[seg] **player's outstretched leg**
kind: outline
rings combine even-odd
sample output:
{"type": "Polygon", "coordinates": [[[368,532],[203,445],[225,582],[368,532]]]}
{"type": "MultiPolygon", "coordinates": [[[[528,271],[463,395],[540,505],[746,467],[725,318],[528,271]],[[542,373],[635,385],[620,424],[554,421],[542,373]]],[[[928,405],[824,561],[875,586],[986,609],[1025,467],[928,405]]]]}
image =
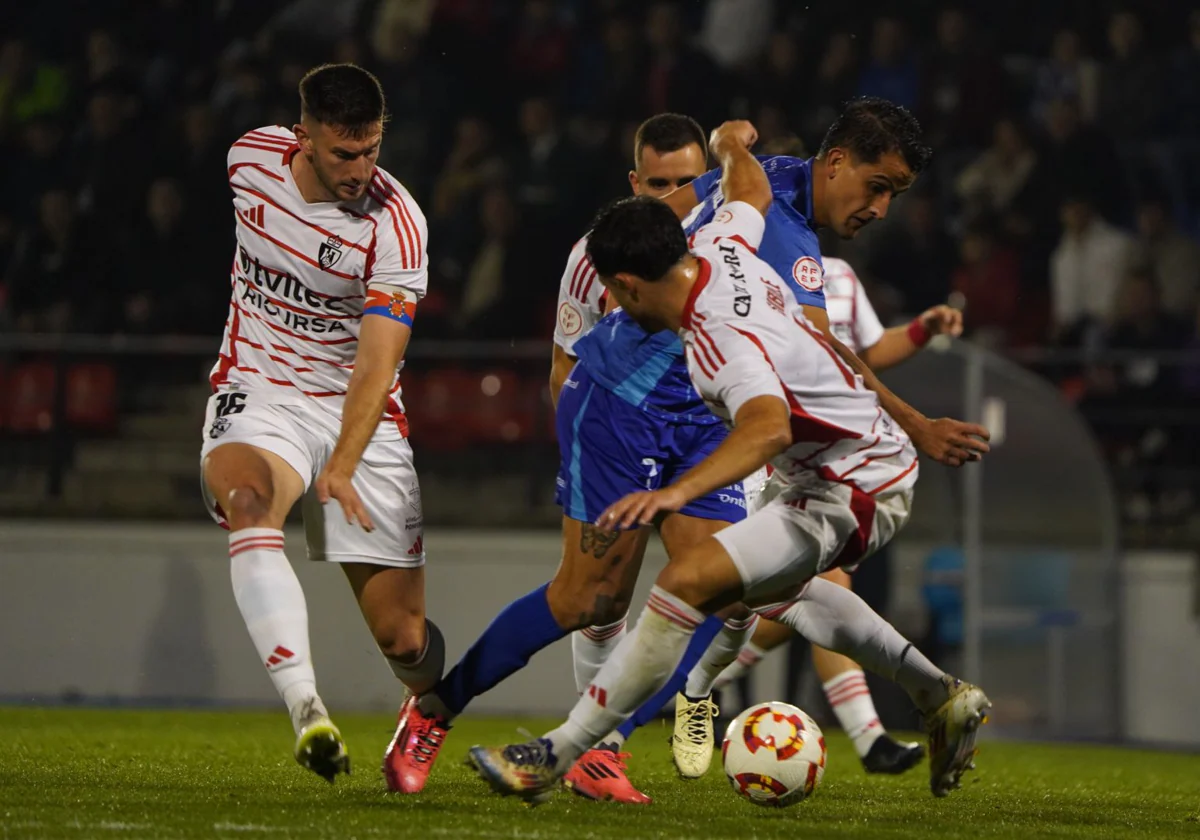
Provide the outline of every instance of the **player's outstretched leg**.
{"type": "Polygon", "coordinates": [[[720,544],[712,538],[672,558],[658,579],[634,631],[627,636],[591,684],[562,726],[531,742],[500,748],[474,747],[470,752],[470,762],[495,791],[536,802],[549,793],[577,760],[640,707],[667,683],[707,612],[715,612],[737,601],[742,585],[738,569],[720,544]],[[704,604],[704,611],[692,604],[704,604]]]}
{"type": "MultiPolygon", "coordinates": [[[[564,559],[552,582],[512,602],[500,612],[484,632],[450,671],[429,692],[410,698],[402,708],[397,732],[385,758],[385,774],[390,790],[413,794],[422,790],[454,718],[475,698],[525,666],[534,654],[578,628],[609,623],[625,615],[649,534],[647,529],[625,532],[604,531],[584,522],[564,517],[564,559]]],[[[613,774],[624,780],[620,766],[607,762],[613,774]]]]}
{"type": "Polygon", "coordinates": [[[207,491],[220,507],[229,526],[231,577],[235,599],[259,656],[288,709],[296,736],[293,753],[299,764],[332,783],[339,773],[349,773],[350,764],[344,741],[318,696],[310,651],[306,602],[303,590],[285,553],[282,525],[289,510],[305,488],[302,477],[279,456],[247,444],[230,442],[211,451],[204,460],[203,471],[207,491]]]}
{"type": "MultiPolygon", "coordinates": [[[[869,773],[900,774],[917,765],[924,756],[924,748],[918,743],[900,742],[891,737],[882,726],[861,667],[849,658],[813,645],[813,664],[829,703],[842,728],[851,739],[864,769],[869,773]]],[[[820,576],[849,590],[852,588],[850,575],[841,569],[832,569],[820,576]]]]}
{"type": "Polygon", "coordinates": [[[986,722],[991,703],[981,689],[946,674],[934,665],[897,631],[852,592],[826,580],[818,578],[811,581],[801,596],[790,604],[764,609],[762,613],[791,627],[811,642],[845,655],[873,671],[896,681],[908,694],[925,717],[929,735],[930,787],[935,796],[944,796],[959,785],[962,773],[974,767],[975,739],[979,725],[986,722]]]}

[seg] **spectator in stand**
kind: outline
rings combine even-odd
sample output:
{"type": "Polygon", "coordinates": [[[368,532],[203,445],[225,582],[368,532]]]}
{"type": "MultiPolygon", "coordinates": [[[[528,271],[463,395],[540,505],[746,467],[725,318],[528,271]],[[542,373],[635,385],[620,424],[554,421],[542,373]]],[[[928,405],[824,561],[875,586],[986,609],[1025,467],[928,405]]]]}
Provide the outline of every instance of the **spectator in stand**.
{"type": "Polygon", "coordinates": [[[939,12],[936,27],[936,46],[927,64],[923,80],[921,113],[927,140],[942,149],[976,148],[988,143],[996,111],[1007,108],[1005,78],[1000,63],[975,32],[971,20],[962,8],[951,5],[939,12]]]}
{"type": "Polygon", "coordinates": [[[671,0],[657,0],[650,5],[646,16],[645,36],[650,48],[648,73],[644,81],[643,100],[646,114],[669,112],[688,114],[707,126],[715,126],[726,117],[728,110],[728,90],[724,79],[716,66],[706,54],[689,46],[686,42],[678,3],[671,0]]]}
{"type": "Polygon", "coordinates": [[[955,188],[968,218],[976,218],[983,215],[1002,217],[1021,203],[1022,194],[1027,191],[1038,164],[1038,154],[1028,141],[1023,128],[1014,118],[1006,117],[995,122],[992,144],[965,168],[956,179],[955,188]]]}
{"type": "Polygon", "coordinates": [[[5,202],[17,217],[31,218],[36,214],[39,197],[44,190],[69,180],[69,173],[64,173],[63,148],[63,132],[58,123],[50,118],[38,117],[26,123],[20,133],[21,146],[14,156],[13,163],[5,182],[5,202]]]}
{"type": "Polygon", "coordinates": [[[1103,189],[1097,192],[1095,208],[1110,222],[1127,222],[1133,220],[1127,218],[1132,199],[1126,169],[1107,135],[1100,129],[1082,124],[1079,103],[1076,99],[1064,98],[1052,102],[1049,110],[1048,135],[1050,141],[1045,151],[1046,171],[1060,195],[1094,189],[1098,178],[1103,178],[1103,189]]]}
{"type": "Polygon", "coordinates": [[[1098,63],[1084,55],[1079,33],[1072,29],[1061,29],[1055,35],[1049,59],[1041,64],[1037,70],[1031,111],[1034,117],[1044,126],[1049,126],[1051,106],[1058,100],[1069,99],[1079,103],[1081,120],[1091,124],[1096,118],[1099,105],[1100,68],[1098,63]]]}
{"type": "Polygon", "coordinates": [[[954,264],[955,245],[941,225],[934,196],[928,191],[915,192],[904,199],[903,211],[896,223],[880,227],[877,240],[865,265],[869,274],[901,294],[903,299],[903,311],[915,314],[947,301],[954,264]]]}
{"type": "Polygon", "coordinates": [[[67,73],[56,65],[40,60],[28,42],[18,37],[9,37],[0,47],[0,140],[5,139],[11,130],[38,116],[57,116],[63,112],[68,103],[69,85],[67,73]]]}
{"type": "Polygon", "coordinates": [[[916,110],[919,98],[920,76],[915,54],[910,47],[906,30],[903,23],[898,18],[882,17],[875,20],[871,41],[869,61],[859,77],[858,90],[859,95],[882,97],[912,110],[916,110]]]}
{"type": "MultiPolygon", "coordinates": [[[[510,160],[509,168],[512,178],[516,201],[527,226],[550,241],[565,242],[594,208],[591,198],[579,184],[582,161],[560,126],[556,110],[548,97],[535,95],[520,104],[518,118],[520,141],[510,160]]],[[[558,263],[560,255],[554,254],[548,262],[558,263]]]]}
{"type": "Polygon", "coordinates": [[[72,194],[66,190],[56,188],[44,192],[39,200],[37,224],[27,229],[17,242],[8,281],[8,302],[17,329],[24,332],[48,333],[103,330],[108,324],[109,309],[106,304],[112,297],[111,277],[105,269],[105,242],[93,239],[77,212],[72,194]]]}
{"type": "Polygon", "coordinates": [[[1159,127],[1164,108],[1166,92],[1158,59],[1144,48],[1141,19],[1132,11],[1121,11],[1111,17],[1108,29],[1108,38],[1113,57],[1101,67],[1099,118],[1105,124],[1117,128],[1118,136],[1127,143],[1146,140],[1159,127]]]}
{"type": "Polygon", "coordinates": [[[516,239],[518,215],[512,199],[503,187],[494,186],[484,192],[479,205],[482,238],[467,266],[461,296],[451,315],[457,333],[475,339],[530,338],[537,313],[529,300],[519,293],[515,284],[517,278],[528,277],[526,251],[516,239]]]}
{"type": "Polygon", "coordinates": [[[1076,194],[1068,197],[1061,206],[1061,219],[1064,231],[1058,246],[1052,254],[1050,271],[1052,320],[1055,334],[1061,338],[1071,335],[1081,335],[1078,331],[1110,323],[1114,315],[1118,288],[1133,262],[1134,244],[1132,237],[1107,222],[1098,214],[1092,201],[1086,195],[1076,194]]]}
{"type": "Polygon", "coordinates": [[[1150,267],[1157,281],[1157,289],[1164,311],[1186,318],[1193,312],[1200,299],[1200,244],[1180,231],[1174,221],[1165,200],[1157,196],[1147,196],[1140,201],[1137,208],[1138,261],[1150,267]]]}
{"type": "Polygon", "coordinates": [[[806,146],[810,148],[818,148],[825,133],[840,113],[844,102],[852,97],[857,86],[857,56],[856,43],[852,36],[845,32],[834,32],[824,43],[824,48],[816,70],[815,78],[809,80],[805,87],[807,103],[805,114],[797,123],[806,146]]]}
{"type": "Polygon", "coordinates": [[[803,98],[796,93],[806,89],[807,83],[800,62],[799,49],[794,36],[787,32],[775,32],[770,38],[764,59],[746,73],[745,95],[755,110],[766,104],[783,109],[789,123],[796,126],[803,117],[803,98]]]}
{"type": "Polygon", "coordinates": [[[410,19],[395,14],[383,15],[382,10],[370,41],[375,70],[387,95],[388,108],[395,116],[385,129],[380,159],[386,161],[388,170],[418,196],[427,194],[436,179],[437,143],[447,138],[454,119],[465,109],[456,86],[452,84],[439,56],[431,55],[421,34],[410,19]]]}
{"type": "Polygon", "coordinates": [[[998,241],[994,228],[986,221],[978,221],[967,230],[960,244],[960,263],[952,278],[952,289],[964,297],[964,324],[975,340],[1000,347],[1023,343],[1029,332],[1023,322],[1027,312],[1021,303],[1020,261],[1014,253],[998,241]]]}
{"type": "Polygon", "coordinates": [[[565,78],[571,51],[570,31],[559,21],[556,6],[551,0],[524,0],[518,21],[509,39],[509,75],[518,95],[529,92],[552,81],[557,82],[565,78]]]}
{"type": "MultiPolygon", "coordinates": [[[[769,38],[773,39],[782,33],[771,34],[774,15],[773,0],[709,0],[706,6],[700,40],[704,49],[717,65],[729,73],[752,73],[761,61],[769,38]]],[[[771,61],[769,48],[767,62],[771,61]]]]}

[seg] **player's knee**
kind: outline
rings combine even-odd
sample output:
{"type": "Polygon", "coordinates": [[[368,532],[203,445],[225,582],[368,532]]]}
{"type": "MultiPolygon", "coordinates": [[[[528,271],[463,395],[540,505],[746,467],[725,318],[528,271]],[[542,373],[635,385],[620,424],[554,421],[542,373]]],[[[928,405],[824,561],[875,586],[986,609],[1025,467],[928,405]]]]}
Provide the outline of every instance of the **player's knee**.
{"type": "Polygon", "coordinates": [[[630,602],[630,594],[613,587],[604,586],[602,581],[592,580],[571,582],[557,577],[547,589],[547,599],[552,615],[563,630],[571,631],[591,626],[611,624],[619,620],[627,614],[630,602]]]}
{"type": "Polygon", "coordinates": [[[237,530],[241,528],[264,526],[269,518],[272,505],[272,495],[269,486],[254,482],[245,482],[231,489],[223,506],[232,529],[237,530]]]}
{"type": "Polygon", "coordinates": [[[699,609],[709,600],[710,594],[700,571],[695,563],[689,563],[683,558],[679,561],[672,561],[664,568],[657,578],[656,585],[670,594],[678,598],[688,605],[699,609]]]}
{"type": "Polygon", "coordinates": [[[426,639],[426,623],[423,616],[402,615],[389,617],[373,623],[371,629],[376,642],[382,653],[388,658],[401,663],[414,663],[419,661],[425,649],[426,639]]]}

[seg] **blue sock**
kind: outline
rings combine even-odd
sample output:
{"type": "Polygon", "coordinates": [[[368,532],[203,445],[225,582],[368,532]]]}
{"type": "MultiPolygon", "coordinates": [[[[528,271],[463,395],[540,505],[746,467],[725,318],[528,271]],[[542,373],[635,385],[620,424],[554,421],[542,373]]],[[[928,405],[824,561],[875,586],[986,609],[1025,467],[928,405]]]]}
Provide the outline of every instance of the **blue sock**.
{"type": "Polygon", "coordinates": [[[710,615],[697,627],[680,663],[665,686],[644,704],[616,730],[627,740],[636,729],[655,719],[667,703],[671,701],[675,694],[683,690],[690,672],[719,633],[723,625],[722,619],[710,615]]]}
{"type": "Polygon", "coordinates": [[[512,602],[501,611],[455,666],[448,672],[434,689],[437,696],[454,715],[461,713],[468,703],[525,666],[532,655],[569,634],[559,627],[550,610],[546,594],[549,583],[512,602]]]}

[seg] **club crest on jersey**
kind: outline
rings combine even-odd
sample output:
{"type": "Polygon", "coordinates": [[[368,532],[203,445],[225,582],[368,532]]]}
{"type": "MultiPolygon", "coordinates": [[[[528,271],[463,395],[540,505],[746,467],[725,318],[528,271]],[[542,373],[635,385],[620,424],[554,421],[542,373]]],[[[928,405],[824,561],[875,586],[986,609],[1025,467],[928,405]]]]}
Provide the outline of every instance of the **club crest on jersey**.
{"type": "Polygon", "coordinates": [[[318,255],[318,262],[322,269],[329,269],[339,261],[343,254],[341,249],[344,244],[340,238],[336,236],[330,236],[327,240],[320,245],[318,255]]]}
{"type": "Polygon", "coordinates": [[[804,256],[794,263],[792,271],[793,277],[800,287],[811,292],[815,292],[821,289],[823,285],[823,270],[821,264],[815,259],[809,256],[804,256]]]}
{"type": "Polygon", "coordinates": [[[558,315],[559,323],[564,335],[569,337],[578,334],[582,328],[582,316],[576,307],[568,301],[564,301],[559,309],[558,315]]]}

